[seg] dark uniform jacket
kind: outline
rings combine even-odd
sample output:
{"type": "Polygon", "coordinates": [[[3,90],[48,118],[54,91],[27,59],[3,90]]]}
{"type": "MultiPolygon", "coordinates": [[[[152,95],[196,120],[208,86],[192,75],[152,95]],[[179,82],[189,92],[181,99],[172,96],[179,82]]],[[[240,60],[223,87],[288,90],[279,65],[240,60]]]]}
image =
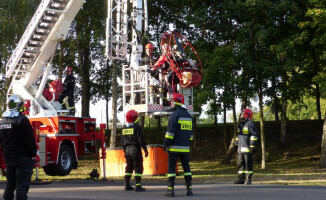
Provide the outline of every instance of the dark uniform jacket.
{"type": "Polygon", "coordinates": [[[255,147],[255,145],[258,138],[257,131],[257,129],[254,123],[250,120],[244,120],[238,125],[236,143],[235,143],[238,147],[238,153],[253,153],[251,152],[250,151],[250,147],[256,148],[255,147]]]}
{"type": "Polygon", "coordinates": [[[0,124],[0,142],[2,149],[4,153],[4,158],[6,165],[13,165],[17,164],[17,159],[22,157],[26,157],[31,158],[36,156],[37,150],[32,127],[27,117],[20,113],[17,117],[11,118],[3,118],[0,124]]]}
{"type": "Polygon", "coordinates": [[[66,82],[67,90],[67,92],[66,90],[68,96],[72,96],[74,95],[75,81],[75,77],[71,74],[72,75],[67,75],[64,81],[65,84],[66,82]]]}
{"type": "Polygon", "coordinates": [[[139,147],[140,148],[141,146],[144,150],[148,148],[146,148],[146,144],[141,127],[138,124],[132,123],[128,126],[124,127],[122,131],[122,135],[121,140],[122,138],[122,145],[124,150],[128,145],[135,145],[139,147]]]}
{"type": "Polygon", "coordinates": [[[165,136],[164,145],[166,147],[167,147],[169,152],[184,153],[189,153],[190,151],[190,143],[193,139],[194,132],[193,131],[193,120],[191,116],[188,112],[186,108],[182,106],[177,106],[175,111],[171,114],[168,125],[167,131],[165,136]]]}
{"type": "Polygon", "coordinates": [[[140,63],[140,65],[148,65],[153,66],[155,63],[157,59],[157,58],[153,56],[151,57],[150,57],[146,55],[144,58],[143,57],[140,63]]]}

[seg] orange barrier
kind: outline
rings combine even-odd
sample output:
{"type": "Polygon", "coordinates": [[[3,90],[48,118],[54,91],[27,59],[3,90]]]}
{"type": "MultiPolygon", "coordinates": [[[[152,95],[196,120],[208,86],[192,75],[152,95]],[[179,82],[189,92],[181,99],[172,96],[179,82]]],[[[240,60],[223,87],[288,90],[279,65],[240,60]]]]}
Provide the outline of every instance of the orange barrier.
{"type": "MultiPolygon", "coordinates": [[[[143,155],[143,162],[144,170],[143,175],[164,175],[167,173],[168,165],[168,154],[166,153],[161,145],[147,145],[148,152],[149,154],[147,158],[146,159],[143,155]]],[[[106,176],[124,176],[125,169],[126,165],[126,163],[123,150],[122,148],[106,148],[106,150],[107,156],[105,160],[106,166],[106,176]]],[[[101,160],[101,171],[103,177],[102,159],[101,160]]],[[[177,169],[177,165],[176,168],[176,173],[178,173],[177,169]]]]}

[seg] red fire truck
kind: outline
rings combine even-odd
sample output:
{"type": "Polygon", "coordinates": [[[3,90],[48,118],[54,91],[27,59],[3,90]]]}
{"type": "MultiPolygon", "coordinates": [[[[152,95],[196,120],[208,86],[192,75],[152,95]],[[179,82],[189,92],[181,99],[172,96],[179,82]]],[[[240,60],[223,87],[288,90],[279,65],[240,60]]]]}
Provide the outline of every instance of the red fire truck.
{"type": "MultiPolygon", "coordinates": [[[[85,1],[83,0],[42,0],[38,8],[19,42],[6,66],[6,78],[11,78],[12,81],[9,87],[7,94],[19,94],[26,102],[27,111],[26,114],[31,122],[35,132],[35,138],[39,148],[36,165],[36,167],[42,167],[47,175],[57,175],[61,176],[68,175],[72,169],[77,169],[79,155],[89,154],[97,152],[98,148],[102,148],[102,153],[101,158],[105,159],[105,136],[104,134],[105,124],[100,124],[100,130],[96,130],[96,119],[71,116],[67,116],[68,110],[63,110],[60,104],[57,100],[58,94],[58,90],[48,90],[49,94],[44,95],[44,90],[52,65],[52,61],[58,42],[66,39],[67,34],[71,23],[85,1]]],[[[5,168],[2,156],[0,153],[0,168],[5,168]]]]}

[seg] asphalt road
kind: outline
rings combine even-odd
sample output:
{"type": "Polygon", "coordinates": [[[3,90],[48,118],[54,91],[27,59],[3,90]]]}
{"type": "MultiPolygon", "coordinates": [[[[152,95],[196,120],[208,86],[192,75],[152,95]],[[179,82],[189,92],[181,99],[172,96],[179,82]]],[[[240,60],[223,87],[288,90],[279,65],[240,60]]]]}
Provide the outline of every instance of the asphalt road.
{"type": "MultiPolygon", "coordinates": [[[[146,192],[123,191],[123,187],[121,182],[103,182],[99,181],[95,182],[91,181],[62,181],[58,182],[54,182],[48,185],[32,185],[28,195],[30,200],[67,200],[78,199],[93,200],[135,199],[143,200],[158,199],[168,199],[164,196],[167,186],[162,184],[148,185],[143,186],[147,188],[146,192]]],[[[209,199],[220,200],[247,200],[252,199],[275,200],[317,200],[326,199],[326,186],[292,186],[270,185],[251,185],[251,186],[227,184],[202,184],[200,185],[193,185],[194,196],[190,197],[186,196],[184,185],[176,185],[175,189],[176,195],[175,199],[201,199],[205,200],[209,199]]],[[[0,194],[2,198],[5,182],[0,182],[0,194]]]]}

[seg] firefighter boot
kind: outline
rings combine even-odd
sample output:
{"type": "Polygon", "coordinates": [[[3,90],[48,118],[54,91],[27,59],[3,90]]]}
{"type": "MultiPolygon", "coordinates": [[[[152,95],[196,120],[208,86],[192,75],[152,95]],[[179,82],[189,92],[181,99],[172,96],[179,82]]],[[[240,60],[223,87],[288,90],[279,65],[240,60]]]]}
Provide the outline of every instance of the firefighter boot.
{"type": "Polygon", "coordinates": [[[245,178],[245,174],[239,174],[239,179],[238,180],[233,183],[235,184],[244,184],[245,178]]]}
{"type": "Polygon", "coordinates": [[[186,180],[186,186],[187,192],[187,196],[193,196],[192,187],[192,185],[191,180],[186,180]]]}
{"type": "Polygon", "coordinates": [[[143,192],[147,190],[141,186],[141,176],[135,176],[136,183],[135,190],[133,191],[138,192],[143,192]]]}
{"type": "Polygon", "coordinates": [[[174,183],[175,177],[169,177],[168,180],[168,187],[166,196],[169,197],[173,197],[175,196],[174,189],[174,183]]]}
{"type": "Polygon", "coordinates": [[[125,181],[125,191],[130,191],[134,190],[134,187],[131,186],[130,181],[131,176],[126,176],[124,177],[125,181]]]}
{"type": "Polygon", "coordinates": [[[247,174],[245,183],[243,184],[247,185],[251,185],[252,183],[252,174],[247,174]]]}
{"type": "Polygon", "coordinates": [[[75,108],[73,107],[71,107],[69,112],[68,115],[75,116],[75,108]]]}
{"type": "Polygon", "coordinates": [[[62,106],[61,110],[67,110],[65,103],[62,103],[61,106],[62,106]]]}

